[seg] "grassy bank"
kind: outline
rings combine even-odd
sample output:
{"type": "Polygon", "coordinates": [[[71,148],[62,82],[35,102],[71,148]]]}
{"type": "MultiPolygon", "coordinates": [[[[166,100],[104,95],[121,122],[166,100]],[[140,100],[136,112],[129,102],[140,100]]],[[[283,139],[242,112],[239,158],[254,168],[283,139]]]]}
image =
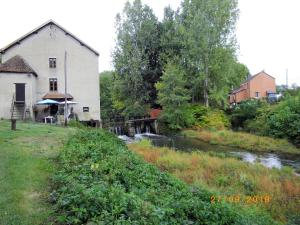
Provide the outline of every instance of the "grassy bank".
{"type": "Polygon", "coordinates": [[[20,224],[24,225],[49,224],[48,221],[52,214],[53,208],[48,202],[50,189],[49,178],[53,174],[55,165],[53,159],[57,156],[59,148],[62,146],[62,140],[65,139],[68,133],[66,129],[36,124],[17,122],[17,131],[11,131],[9,121],[0,120],[0,186],[0,224],[20,224]]]}
{"type": "Polygon", "coordinates": [[[300,150],[286,140],[284,139],[276,139],[268,137],[260,136],[247,133],[243,132],[236,132],[228,130],[218,130],[214,131],[206,130],[185,130],[181,133],[187,137],[197,138],[203,141],[207,142],[211,144],[221,145],[234,147],[250,151],[272,152],[285,153],[296,154],[300,154],[300,150]]]}
{"type": "Polygon", "coordinates": [[[187,183],[215,191],[220,194],[216,194],[216,200],[221,199],[230,202],[232,197],[236,200],[236,196],[240,196],[240,200],[233,203],[247,207],[250,205],[258,206],[261,210],[267,210],[273,218],[282,222],[286,222],[288,218],[292,218],[296,214],[300,215],[300,178],[293,174],[292,169],[286,168],[281,170],[275,169],[268,169],[259,164],[252,165],[233,158],[227,158],[220,154],[214,155],[210,153],[197,152],[189,153],[178,152],[167,148],[160,148],[151,146],[151,142],[146,140],[140,141],[142,142],[130,144],[129,148],[143,157],[147,161],[157,166],[160,170],[169,172],[187,183]],[[269,196],[270,200],[267,204],[265,199],[261,199],[262,196],[269,196]],[[257,196],[258,200],[254,197],[257,196]]]}
{"type": "Polygon", "coordinates": [[[57,211],[60,215],[57,220],[62,224],[167,224],[265,224],[275,224],[268,215],[254,210],[245,210],[237,206],[233,206],[224,202],[210,203],[211,192],[206,189],[188,185],[166,172],[162,172],[156,167],[147,163],[136,154],[128,150],[125,144],[113,135],[100,130],[82,130],[72,137],[65,146],[59,157],[60,166],[55,178],[57,187],[53,195],[56,201],[57,211]]]}

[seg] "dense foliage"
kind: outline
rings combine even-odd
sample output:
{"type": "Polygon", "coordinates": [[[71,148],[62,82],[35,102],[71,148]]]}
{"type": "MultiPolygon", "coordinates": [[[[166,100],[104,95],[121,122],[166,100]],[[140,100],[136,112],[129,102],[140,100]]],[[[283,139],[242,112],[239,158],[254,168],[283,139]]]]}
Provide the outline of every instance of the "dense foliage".
{"type": "Polygon", "coordinates": [[[100,130],[82,130],[69,139],[59,157],[60,166],[55,179],[57,187],[51,196],[56,203],[59,216],[58,221],[63,224],[85,224],[92,222],[99,224],[265,224],[275,224],[266,214],[258,214],[252,211],[246,211],[222,202],[214,204],[210,204],[211,193],[203,189],[188,186],[170,175],[160,171],[155,167],[146,163],[133,153],[129,151],[123,142],[112,135],[100,130]]]}
{"type": "Polygon", "coordinates": [[[298,144],[300,144],[300,96],[296,96],[294,97],[290,97],[285,100],[281,102],[270,112],[266,118],[267,128],[266,132],[272,136],[282,138],[284,137],[289,139],[298,144]]]}
{"type": "Polygon", "coordinates": [[[163,111],[160,119],[171,129],[180,129],[191,126],[193,122],[193,118],[191,113],[188,109],[188,101],[190,98],[189,92],[186,87],[186,81],[184,77],[183,71],[177,66],[169,63],[166,67],[165,71],[161,79],[161,81],[156,84],[156,88],[158,91],[158,103],[163,107],[163,111]]]}
{"type": "Polygon", "coordinates": [[[222,130],[230,127],[230,122],[226,114],[221,110],[209,108],[202,105],[196,104],[190,105],[190,109],[192,113],[194,121],[194,124],[193,124],[195,128],[213,129],[222,130]]]}
{"type": "Polygon", "coordinates": [[[141,116],[146,114],[147,105],[153,105],[156,98],[156,92],[154,85],[161,75],[161,67],[159,61],[159,28],[158,21],[151,8],[146,5],[143,5],[140,0],[135,0],[131,5],[130,1],[126,3],[122,14],[118,14],[116,19],[117,35],[117,41],[113,56],[113,61],[116,72],[115,88],[114,89],[116,98],[119,102],[119,109],[123,110],[123,114],[127,117],[141,116]]]}
{"type": "Polygon", "coordinates": [[[104,123],[110,119],[115,117],[119,115],[120,113],[118,109],[117,103],[114,100],[114,98],[112,90],[114,87],[114,72],[110,71],[105,71],[101,73],[100,74],[100,102],[101,108],[100,106],[101,112],[101,118],[104,123]]]}
{"type": "Polygon", "coordinates": [[[190,83],[189,84],[192,91],[192,99],[197,100],[202,100],[207,107],[210,101],[217,104],[222,104],[226,103],[228,93],[232,87],[237,85],[236,80],[240,81],[245,78],[248,69],[241,71],[235,57],[235,50],[236,50],[234,29],[238,14],[237,4],[237,0],[184,0],[181,7],[181,12],[178,17],[180,21],[179,24],[183,39],[183,46],[181,58],[181,63],[185,66],[190,83]]]}
{"type": "Polygon", "coordinates": [[[232,110],[231,117],[232,126],[235,128],[241,127],[247,131],[258,134],[278,138],[286,138],[298,145],[300,144],[300,95],[292,96],[288,95],[278,103],[274,105],[269,104],[264,101],[254,99],[245,101],[241,103],[232,110]]]}
{"type": "Polygon", "coordinates": [[[243,79],[249,74],[248,69],[244,65],[237,62],[236,53],[236,46],[234,30],[238,14],[237,0],[184,0],[176,12],[169,7],[165,8],[163,21],[159,21],[150,7],[144,4],[140,0],[136,0],[131,3],[127,2],[122,13],[117,15],[116,22],[117,34],[116,45],[113,55],[113,62],[116,71],[113,90],[114,104],[126,118],[144,116],[150,107],[156,107],[159,103],[155,86],[170,63],[174,63],[182,69],[186,82],[186,86],[190,91],[189,95],[190,101],[224,108],[227,104],[227,96],[232,88],[238,86],[243,79]]]}
{"type": "Polygon", "coordinates": [[[268,104],[263,100],[250,99],[248,100],[242,101],[241,103],[235,106],[234,107],[231,113],[231,119],[232,127],[235,129],[241,128],[245,128],[246,124],[251,120],[252,120],[261,114],[262,110],[267,107],[268,104]]]}

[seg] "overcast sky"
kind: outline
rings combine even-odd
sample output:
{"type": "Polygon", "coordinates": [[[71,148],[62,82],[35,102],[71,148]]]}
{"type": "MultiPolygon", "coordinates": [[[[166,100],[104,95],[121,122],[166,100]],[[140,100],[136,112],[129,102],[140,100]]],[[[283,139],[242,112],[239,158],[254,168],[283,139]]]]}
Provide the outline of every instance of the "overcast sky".
{"type": "MultiPolygon", "coordinates": [[[[289,84],[296,83],[300,86],[300,12],[300,0],[239,0],[240,16],[237,26],[237,39],[240,47],[239,52],[239,61],[245,64],[250,69],[251,75],[263,70],[276,78],[276,84],[285,84],[286,76],[286,69],[288,69],[289,79],[289,84]]],[[[112,0],[108,1],[90,0],[83,1],[75,0],[53,0],[49,1],[33,0],[19,1],[21,0],[0,0],[1,18],[0,49],[16,39],[50,19],[52,19],[61,25],[81,39],[100,53],[99,62],[99,71],[112,69],[111,54],[114,46],[115,34],[114,22],[116,13],[121,12],[126,0],[112,0]]],[[[156,15],[161,19],[163,15],[163,8],[170,4],[175,10],[179,5],[181,0],[141,0],[154,9],[156,15]]]]}

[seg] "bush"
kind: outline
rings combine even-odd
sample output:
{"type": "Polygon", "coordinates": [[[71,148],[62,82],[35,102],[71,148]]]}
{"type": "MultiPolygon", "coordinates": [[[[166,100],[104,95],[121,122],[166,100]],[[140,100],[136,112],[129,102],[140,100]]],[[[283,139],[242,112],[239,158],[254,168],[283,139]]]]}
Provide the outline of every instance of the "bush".
{"type": "Polygon", "coordinates": [[[258,116],[259,116],[261,111],[268,106],[267,102],[263,100],[250,99],[250,100],[243,101],[239,104],[234,107],[231,113],[231,121],[232,127],[236,129],[241,128],[245,128],[247,121],[252,120],[258,116]]]}
{"type": "Polygon", "coordinates": [[[161,172],[155,167],[146,163],[136,155],[128,150],[124,143],[113,135],[100,130],[81,130],[68,140],[59,157],[60,167],[55,177],[56,189],[52,194],[53,199],[56,203],[59,223],[64,224],[85,224],[92,222],[99,224],[275,224],[266,214],[253,211],[247,211],[223,202],[211,204],[210,199],[211,193],[203,189],[189,186],[168,174],[161,172]]]}
{"type": "Polygon", "coordinates": [[[250,120],[245,121],[245,129],[251,132],[254,132],[259,134],[273,137],[278,138],[286,138],[290,140],[294,143],[299,145],[300,143],[300,96],[296,96],[292,97],[286,97],[286,99],[277,104],[271,107],[265,107],[258,110],[258,114],[255,119],[250,120]]]}
{"type": "Polygon", "coordinates": [[[197,104],[190,106],[194,119],[194,125],[199,128],[211,129],[215,129],[220,130],[230,127],[230,123],[229,120],[225,114],[222,110],[208,108],[202,105],[195,105],[197,104]]]}
{"type": "Polygon", "coordinates": [[[266,118],[267,125],[265,133],[274,137],[283,138],[287,138],[291,140],[296,144],[300,144],[300,96],[296,96],[294,97],[290,97],[283,101],[278,104],[269,114],[266,118]]]}

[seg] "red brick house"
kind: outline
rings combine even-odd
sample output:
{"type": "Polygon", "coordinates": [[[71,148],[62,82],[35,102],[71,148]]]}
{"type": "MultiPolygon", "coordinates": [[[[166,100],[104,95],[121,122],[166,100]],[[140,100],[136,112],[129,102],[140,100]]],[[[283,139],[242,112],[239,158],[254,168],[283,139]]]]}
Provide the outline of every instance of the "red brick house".
{"type": "Polygon", "coordinates": [[[266,98],[270,94],[276,93],[276,89],[275,78],[268,74],[264,71],[262,71],[248,78],[245,82],[241,84],[239,88],[232,91],[229,96],[229,100],[230,104],[234,104],[251,98],[257,98],[255,99],[266,98]]]}

